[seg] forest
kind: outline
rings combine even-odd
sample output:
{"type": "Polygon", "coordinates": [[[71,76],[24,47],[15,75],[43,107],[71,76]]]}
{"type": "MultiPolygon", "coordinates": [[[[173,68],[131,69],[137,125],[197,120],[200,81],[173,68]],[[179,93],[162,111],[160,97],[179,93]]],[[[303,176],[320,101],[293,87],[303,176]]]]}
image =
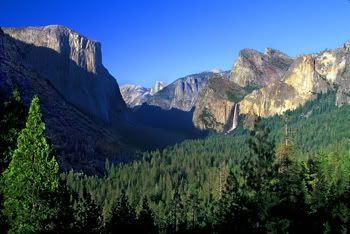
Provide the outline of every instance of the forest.
{"type": "Polygon", "coordinates": [[[0,167],[1,175],[0,200],[1,204],[0,233],[204,233],[347,233],[350,227],[350,150],[350,106],[335,107],[336,90],[321,94],[301,107],[282,115],[263,119],[255,118],[251,129],[243,127],[244,120],[233,134],[227,135],[212,133],[205,139],[190,140],[162,149],[143,153],[142,158],[128,163],[113,165],[107,160],[105,164],[105,176],[86,175],[80,172],[62,172],[57,162],[58,155],[45,134],[45,124],[40,109],[40,100],[35,96],[28,111],[23,105],[18,90],[14,89],[11,97],[2,99],[0,111],[0,167]]]}

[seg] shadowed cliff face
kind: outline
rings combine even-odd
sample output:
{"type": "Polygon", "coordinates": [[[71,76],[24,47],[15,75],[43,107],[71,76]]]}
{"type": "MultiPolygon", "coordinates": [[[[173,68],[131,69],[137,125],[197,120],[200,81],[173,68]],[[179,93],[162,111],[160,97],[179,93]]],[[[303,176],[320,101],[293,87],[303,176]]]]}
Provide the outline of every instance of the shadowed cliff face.
{"type": "Polygon", "coordinates": [[[185,111],[190,111],[194,106],[197,100],[199,92],[203,89],[209,76],[215,74],[212,72],[204,72],[200,73],[191,75],[178,79],[161,90],[152,96],[148,99],[147,104],[153,106],[157,106],[165,110],[169,110],[173,108],[185,111]]]}
{"type": "Polygon", "coordinates": [[[238,85],[226,76],[214,75],[209,78],[206,85],[199,95],[198,99],[196,103],[193,117],[193,121],[196,127],[200,129],[213,129],[219,132],[226,131],[232,127],[232,114],[234,111],[234,106],[246,93],[243,87],[238,85]]]}
{"type": "MultiPolygon", "coordinates": [[[[39,47],[19,41],[9,36],[8,34],[0,33],[0,92],[5,96],[9,96],[14,86],[19,88],[23,102],[28,107],[34,95],[38,95],[46,126],[46,132],[55,149],[60,156],[58,159],[63,170],[82,170],[88,173],[94,174],[102,172],[105,159],[107,158],[116,162],[130,160],[130,156],[133,150],[132,146],[125,143],[117,130],[106,126],[106,123],[97,116],[88,112],[83,111],[74,104],[67,100],[68,98],[60,92],[50,80],[35,68],[38,64],[33,66],[32,61],[27,56],[29,50],[33,57],[35,54],[54,61],[60,61],[61,55],[49,48],[39,47]]],[[[84,74],[84,69],[73,62],[69,64],[70,68],[80,74],[84,74]]],[[[115,122],[123,122],[123,116],[116,114],[115,122]]]]}
{"type": "Polygon", "coordinates": [[[110,124],[114,118],[127,108],[121,96],[117,82],[108,72],[102,64],[101,46],[100,43],[93,41],[77,33],[72,30],[62,26],[52,25],[54,26],[15,28],[2,28],[3,32],[16,40],[26,44],[16,43],[17,47],[21,47],[21,61],[34,70],[42,77],[50,81],[53,86],[70,102],[85,112],[110,124]]]}
{"type": "Polygon", "coordinates": [[[153,88],[146,88],[139,85],[129,84],[122,85],[120,88],[120,91],[122,95],[124,100],[129,108],[133,108],[139,106],[148,101],[149,98],[161,90],[165,87],[166,87],[165,82],[161,81],[156,81],[156,82],[153,88]]]}
{"type": "Polygon", "coordinates": [[[175,111],[171,112],[143,109],[138,113],[126,110],[125,105],[120,95],[116,81],[103,68],[88,70],[87,66],[72,60],[67,54],[62,54],[53,49],[28,43],[18,40],[3,32],[0,27],[0,98],[8,97],[15,85],[19,88],[24,103],[27,107],[35,94],[39,96],[41,107],[46,125],[46,133],[57,152],[59,162],[63,170],[81,170],[90,174],[103,174],[105,159],[114,163],[130,161],[137,158],[136,150],[147,150],[164,147],[170,144],[174,144],[189,138],[203,136],[191,123],[191,112],[175,111]],[[171,118],[173,112],[178,120],[174,125],[171,118]],[[105,73],[109,76],[101,76],[105,73]]]}

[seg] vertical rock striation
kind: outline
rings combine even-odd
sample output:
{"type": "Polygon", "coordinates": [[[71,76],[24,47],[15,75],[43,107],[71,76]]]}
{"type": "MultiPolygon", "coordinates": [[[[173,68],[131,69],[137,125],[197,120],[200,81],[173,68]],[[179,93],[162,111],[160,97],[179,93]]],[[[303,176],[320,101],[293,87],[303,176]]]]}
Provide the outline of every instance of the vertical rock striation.
{"type": "Polygon", "coordinates": [[[65,99],[73,104],[86,113],[106,122],[112,122],[125,108],[125,104],[121,96],[117,82],[102,65],[102,60],[101,47],[100,43],[89,39],[66,27],[57,25],[51,25],[40,27],[6,28],[1,28],[5,34],[24,44],[16,43],[20,46],[23,53],[23,62],[30,67],[44,78],[50,81],[53,86],[63,95],[65,99]]]}

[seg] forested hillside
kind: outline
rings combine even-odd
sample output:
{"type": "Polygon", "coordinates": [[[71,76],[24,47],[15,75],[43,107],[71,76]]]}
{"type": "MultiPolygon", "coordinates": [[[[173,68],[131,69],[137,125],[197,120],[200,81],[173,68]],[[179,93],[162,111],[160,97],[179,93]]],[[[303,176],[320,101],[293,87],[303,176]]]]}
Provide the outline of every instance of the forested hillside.
{"type": "Polygon", "coordinates": [[[308,222],[310,231],[335,231],[346,230],[349,205],[345,199],[348,195],[350,170],[349,138],[350,134],[350,107],[346,105],[339,108],[335,106],[335,91],[320,95],[314,100],[307,102],[304,106],[283,115],[255,121],[254,131],[238,128],[233,135],[212,135],[204,140],[192,140],[158,151],[144,153],[143,160],[127,164],[114,166],[106,162],[107,175],[103,177],[89,176],[72,172],[64,175],[72,189],[81,194],[85,188],[102,208],[104,220],[109,220],[111,210],[121,195],[125,193],[136,211],[140,209],[144,198],[148,198],[150,206],[153,210],[158,227],[163,231],[207,231],[264,232],[297,231],[308,222]]]}
{"type": "Polygon", "coordinates": [[[163,150],[143,153],[142,159],[130,163],[114,165],[106,161],[106,176],[90,176],[75,172],[63,173],[59,171],[55,152],[44,132],[45,127],[40,110],[39,99],[34,97],[27,116],[19,92],[15,89],[11,97],[1,102],[1,169],[2,173],[1,186],[1,230],[15,233],[62,232],[91,233],[124,233],[130,231],[149,233],[197,232],[202,233],[278,233],[307,231],[312,232],[347,232],[350,218],[348,198],[349,194],[350,162],[350,106],[346,105],[339,107],[334,106],[335,91],[321,94],[301,107],[284,115],[263,119],[255,118],[252,130],[245,129],[241,126],[235,130],[234,134],[226,135],[211,134],[208,138],[199,140],[190,140],[163,150]]]}

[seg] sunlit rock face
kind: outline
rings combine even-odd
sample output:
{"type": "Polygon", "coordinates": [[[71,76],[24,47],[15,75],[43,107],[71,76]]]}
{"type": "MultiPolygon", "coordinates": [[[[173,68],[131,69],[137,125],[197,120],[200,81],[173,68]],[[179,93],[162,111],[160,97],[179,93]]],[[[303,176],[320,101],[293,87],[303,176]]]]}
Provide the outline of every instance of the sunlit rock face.
{"type": "Polygon", "coordinates": [[[10,28],[2,28],[5,33],[16,39],[39,47],[43,47],[52,49],[58,53],[63,55],[75,62],[80,67],[85,69],[90,72],[97,73],[102,67],[101,47],[100,43],[83,36],[76,32],[64,26],[56,25],[48,25],[50,26],[36,27],[10,28]]]}
{"type": "Polygon", "coordinates": [[[240,113],[243,114],[253,113],[259,116],[268,116],[282,113],[287,110],[293,109],[302,104],[312,96],[313,87],[317,79],[317,75],[314,69],[314,60],[313,56],[304,56],[298,58],[285,76],[284,80],[282,81],[275,82],[248,95],[240,102],[240,113]]]}
{"type": "Polygon", "coordinates": [[[232,127],[234,117],[238,118],[241,107],[234,116],[234,105],[241,101],[245,96],[255,90],[266,86],[274,82],[281,80],[294,60],[279,51],[267,48],[264,53],[249,49],[245,49],[241,51],[230,72],[227,76],[220,76],[210,80],[200,94],[195,107],[193,121],[196,126],[201,129],[213,129],[219,132],[229,131],[232,127]]]}
{"type": "Polygon", "coordinates": [[[317,54],[305,55],[299,56],[282,79],[282,81],[275,82],[246,96],[240,103],[240,113],[245,114],[251,113],[265,117],[277,114],[281,114],[286,111],[295,109],[309,100],[315,97],[319,93],[323,93],[338,86],[336,102],[337,106],[346,103],[350,103],[350,81],[349,66],[350,62],[349,41],[339,48],[334,50],[326,50],[317,54]]]}
{"type": "Polygon", "coordinates": [[[230,79],[239,85],[243,87],[249,85],[253,85],[259,87],[263,87],[273,82],[279,81],[283,76],[294,60],[280,51],[267,48],[264,53],[262,53],[252,49],[245,49],[240,52],[238,57],[234,64],[230,74],[230,79]]]}
{"type": "Polygon", "coordinates": [[[165,87],[166,87],[166,83],[163,81],[156,81],[156,82],[153,88],[151,88],[149,92],[150,92],[150,95],[154,95],[156,93],[160,91],[165,87]]]}
{"type": "Polygon", "coordinates": [[[149,98],[161,90],[166,86],[164,81],[156,81],[156,82],[153,88],[146,88],[139,85],[129,84],[122,85],[120,88],[121,93],[124,100],[128,106],[128,107],[133,108],[137,106],[139,106],[148,101],[149,98]]]}
{"type": "Polygon", "coordinates": [[[18,45],[23,47],[23,60],[42,77],[46,79],[62,94],[65,99],[73,104],[86,113],[104,121],[110,122],[124,110],[126,106],[121,96],[117,82],[102,65],[102,61],[101,46],[99,42],[89,39],[70,29],[63,26],[55,25],[39,27],[8,28],[2,28],[3,32],[13,38],[19,41],[32,46],[18,45]]]}
{"type": "Polygon", "coordinates": [[[148,88],[143,87],[139,85],[129,84],[124,85],[120,86],[120,90],[123,98],[127,105],[131,108],[141,105],[145,102],[147,101],[150,96],[150,89],[148,88]]]}

